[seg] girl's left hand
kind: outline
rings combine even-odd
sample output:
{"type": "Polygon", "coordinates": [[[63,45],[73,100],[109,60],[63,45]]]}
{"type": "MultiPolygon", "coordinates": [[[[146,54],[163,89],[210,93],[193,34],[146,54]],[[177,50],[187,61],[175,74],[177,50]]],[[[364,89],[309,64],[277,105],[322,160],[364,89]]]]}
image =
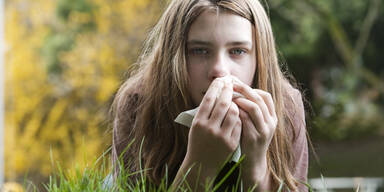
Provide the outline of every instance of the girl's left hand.
{"type": "Polygon", "coordinates": [[[240,118],[242,123],[241,149],[243,154],[245,154],[243,174],[246,180],[261,182],[265,182],[268,176],[267,161],[266,159],[267,151],[273,137],[278,121],[273,100],[269,93],[259,89],[253,89],[247,85],[237,80],[234,84],[234,91],[241,93],[244,97],[236,98],[234,101],[238,106],[240,110],[240,118]]]}

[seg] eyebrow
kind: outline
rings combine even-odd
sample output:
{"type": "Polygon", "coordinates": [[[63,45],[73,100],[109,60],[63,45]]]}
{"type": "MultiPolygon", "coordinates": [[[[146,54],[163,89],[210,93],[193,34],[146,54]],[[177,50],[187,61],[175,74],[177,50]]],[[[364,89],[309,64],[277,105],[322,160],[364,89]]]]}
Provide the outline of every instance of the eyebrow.
{"type": "MultiPolygon", "coordinates": [[[[187,41],[187,44],[190,45],[203,45],[208,46],[212,45],[212,43],[208,41],[196,40],[191,40],[187,41]]],[[[227,43],[226,45],[234,46],[245,45],[251,47],[252,47],[252,43],[250,41],[244,40],[246,41],[235,41],[227,43]]]]}
{"type": "Polygon", "coordinates": [[[252,47],[252,43],[249,41],[233,41],[235,42],[231,42],[227,44],[233,46],[240,45],[245,45],[251,47],[252,47]]]}
{"type": "Polygon", "coordinates": [[[188,43],[186,44],[191,45],[211,45],[212,43],[206,41],[196,40],[191,40],[186,42],[188,43]]]}

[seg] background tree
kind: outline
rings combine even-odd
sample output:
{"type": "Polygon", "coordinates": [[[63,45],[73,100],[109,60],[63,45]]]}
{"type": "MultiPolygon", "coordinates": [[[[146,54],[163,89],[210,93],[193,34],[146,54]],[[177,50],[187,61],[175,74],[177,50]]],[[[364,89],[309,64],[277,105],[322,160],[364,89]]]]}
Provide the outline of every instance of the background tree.
{"type": "Polygon", "coordinates": [[[312,138],[319,139],[341,140],[368,135],[383,133],[384,127],[382,123],[384,119],[383,115],[384,103],[384,68],[381,64],[382,58],[383,42],[382,33],[384,24],[382,0],[373,0],[367,1],[351,0],[347,2],[339,0],[316,1],[312,0],[300,0],[296,1],[282,0],[270,0],[270,13],[279,48],[289,67],[307,92],[308,98],[313,107],[313,119],[311,133],[312,138]]]}
{"type": "Polygon", "coordinates": [[[36,0],[32,1],[18,0],[6,1],[6,37],[8,48],[6,59],[7,76],[6,81],[6,160],[6,180],[23,180],[26,173],[38,183],[46,179],[52,170],[50,155],[51,150],[54,162],[58,161],[65,169],[77,165],[81,168],[87,166],[90,160],[100,155],[110,145],[111,137],[108,119],[108,112],[112,98],[123,78],[123,73],[135,60],[148,28],[152,25],[160,10],[160,3],[147,0],[128,1],[118,0],[96,0],[92,1],[82,0],[36,0]]]}

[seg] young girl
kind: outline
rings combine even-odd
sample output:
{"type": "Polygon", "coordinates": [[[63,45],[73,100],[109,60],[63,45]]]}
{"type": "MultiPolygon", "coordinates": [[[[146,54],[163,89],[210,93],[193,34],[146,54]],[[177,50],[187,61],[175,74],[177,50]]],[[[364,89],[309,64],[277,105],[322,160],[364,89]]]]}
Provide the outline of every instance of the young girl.
{"type": "Polygon", "coordinates": [[[186,180],[190,186],[198,186],[192,190],[203,190],[206,182],[216,178],[223,164],[239,145],[244,156],[239,175],[245,189],[257,186],[257,191],[276,191],[282,181],[286,188],[292,191],[307,191],[301,182],[306,182],[308,162],[308,154],[304,110],[300,92],[292,87],[280,69],[276,53],[274,38],[269,20],[261,4],[256,0],[172,0],[168,7],[150,34],[136,68],[129,79],[121,86],[114,101],[113,161],[115,166],[115,177],[118,177],[119,169],[126,169],[134,172],[140,170],[140,160],[147,179],[156,185],[168,172],[168,179],[173,182],[172,187],[178,186],[187,172],[186,180]],[[199,107],[190,129],[178,124],[173,121],[180,112],[199,107]],[[244,97],[233,98],[234,91],[240,93],[244,97]],[[126,148],[133,141],[132,146],[126,148]]]}

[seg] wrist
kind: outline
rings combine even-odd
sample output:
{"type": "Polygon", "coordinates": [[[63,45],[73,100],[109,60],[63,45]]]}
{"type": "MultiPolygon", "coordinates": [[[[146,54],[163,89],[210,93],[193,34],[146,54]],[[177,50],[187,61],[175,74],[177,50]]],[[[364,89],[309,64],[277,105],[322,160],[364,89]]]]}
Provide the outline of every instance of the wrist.
{"type": "Polygon", "coordinates": [[[171,190],[169,191],[178,191],[181,189],[178,187],[183,186],[183,187],[190,186],[190,187],[194,186],[193,191],[203,191],[205,184],[204,186],[206,180],[213,178],[209,175],[211,175],[210,170],[204,169],[201,165],[201,163],[195,161],[184,159],[184,160],[181,165],[171,186],[171,190]]]}
{"type": "Polygon", "coordinates": [[[189,172],[188,175],[188,177],[192,177],[201,181],[201,182],[205,182],[208,179],[213,179],[215,176],[217,172],[217,170],[212,166],[207,166],[207,164],[197,159],[190,158],[186,157],[182,163],[181,167],[184,171],[185,169],[185,173],[189,172]]]}
{"type": "Polygon", "coordinates": [[[246,162],[242,168],[242,178],[244,182],[246,189],[254,187],[256,185],[258,190],[262,189],[262,191],[267,190],[269,187],[270,179],[270,173],[268,167],[266,158],[265,158],[260,161],[256,163],[255,162],[252,166],[248,166],[246,162]]]}

